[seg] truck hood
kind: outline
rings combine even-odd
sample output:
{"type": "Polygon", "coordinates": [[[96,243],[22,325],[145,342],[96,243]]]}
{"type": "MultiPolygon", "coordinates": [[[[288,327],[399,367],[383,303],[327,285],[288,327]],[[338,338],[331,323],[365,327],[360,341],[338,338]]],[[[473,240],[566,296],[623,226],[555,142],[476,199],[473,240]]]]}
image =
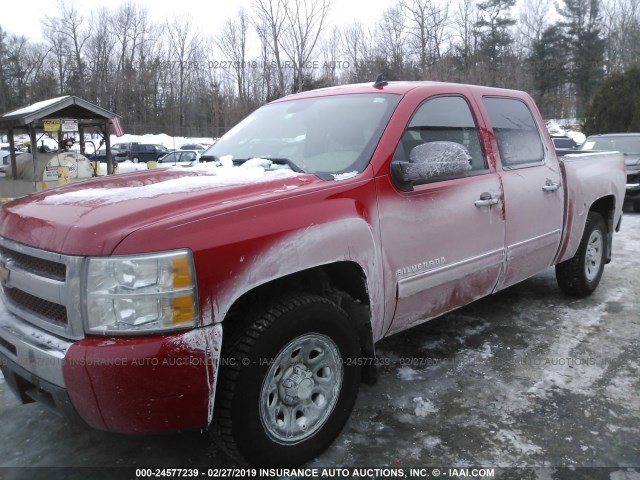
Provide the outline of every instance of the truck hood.
{"type": "Polygon", "coordinates": [[[184,220],[185,216],[201,215],[204,209],[209,216],[292,195],[313,184],[327,183],[312,175],[295,173],[288,169],[266,170],[261,167],[253,166],[249,168],[237,167],[212,167],[159,169],[88,180],[29,195],[6,204],[0,210],[0,236],[27,245],[69,255],[109,255],[127,235],[145,226],[174,217],[184,220]]]}

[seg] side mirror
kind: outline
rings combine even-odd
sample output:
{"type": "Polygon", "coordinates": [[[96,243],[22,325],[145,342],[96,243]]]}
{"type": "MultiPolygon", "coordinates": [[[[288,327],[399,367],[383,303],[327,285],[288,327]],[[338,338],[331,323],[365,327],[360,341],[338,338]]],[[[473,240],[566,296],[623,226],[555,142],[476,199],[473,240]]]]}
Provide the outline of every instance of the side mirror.
{"type": "Polygon", "coordinates": [[[412,191],[414,185],[425,183],[435,178],[442,177],[456,177],[464,175],[471,170],[471,157],[467,149],[459,143],[444,141],[422,143],[411,150],[408,162],[402,161],[396,161],[391,163],[391,175],[401,190],[406,191],[412,191]]]}

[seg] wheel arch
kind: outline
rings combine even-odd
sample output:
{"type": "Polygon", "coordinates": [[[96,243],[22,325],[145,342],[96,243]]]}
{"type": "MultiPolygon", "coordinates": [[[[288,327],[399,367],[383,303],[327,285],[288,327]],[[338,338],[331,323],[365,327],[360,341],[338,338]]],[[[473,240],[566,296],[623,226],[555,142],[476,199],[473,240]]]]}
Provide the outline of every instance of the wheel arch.
{"type": "Polygon", "coordinates": [[[602,216],[607,227],[606,249],[605,256],[605,263],[610,263],[612,248],[613,232],[619,230],[619,220],[617,225],[615,224],[616,218],[616,211],[619,207],[616,203],[615,195],[611,194],[596,199],[587,209],[586,203],[582,209],[577,203],[572,203],[565,207],[568,209],[568,214],[565,218],[565,236],[562,242],[556,259],[554,263],[559,264],[572,258],[578,250],[587,221],[588,212],[596,212],[602,216]]]}
{"type": "MultiPolygon", "coordinates": [[[[265,308],[274,298],[278,298],[289,292],[301,292],[319,295],[332,301],[345,311],[354,324],[358,333],[363,358],[373,359],[375,355],[371,313],[371,300],[367,285],[366,273],[357,262],[345,260],[305,269],[258,285],[245,292],[232,303],[223,321],[223,328],[242,329],[251,321],[251,315],[246,315],[247,311],[265,308]]],[[[363,367],[362,378],[365,383],[376,383],[375,361],[365,362],[363,367]]]]}
{"type": "Polygon", "coordinates": [[[607,227],[607,230],[605,246],[606,249],[605,254],[605,263],[607,264],[611,262],[613,235],[614,231],[619,231],[619,226],[614,225],[615,219],[615,213],[616,203],[614,194],[599,198],[593,203],[589,209],[590,212],[595,212],[600,214],[604,220],[607,227]]]}

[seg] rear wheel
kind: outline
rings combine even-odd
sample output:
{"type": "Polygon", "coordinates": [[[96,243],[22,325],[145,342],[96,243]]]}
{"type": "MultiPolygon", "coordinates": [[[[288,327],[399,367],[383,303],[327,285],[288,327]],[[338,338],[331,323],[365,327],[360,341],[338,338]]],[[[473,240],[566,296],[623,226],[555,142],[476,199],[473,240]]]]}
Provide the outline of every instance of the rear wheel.
{"type": "Polygon", "coordinates": [[[135,155],[132,159],[133,163],[139,163],[139,158],[136,156],[135,155]]]}
{"type": "Polygon", "coordinates": [[[359,386],[361,372],[356,359],[360,358],[360,347],[357,333],[346,313],[334,303],[322,297],[304,294],[289,295],[270,306],[248,327],[239,332],[232,332],[229,347],[223,347],[223,357],[215,409],[215,416],[211,430],[219,446],[237,460],[258,466],[291,466],[303,463],[315,457],[329,446],[342,429],[353,407],[359,386]]]}
{"type": "Polygon", "coordinates": [[[599,283],[602,275],[605,263],[606,235],[607,230],[604,220],[600,214],[595,212],[589,212],[582,239],[577,251],[571,259],[556,265],[556,278],[559,286],[568,295],[579,297],[584,297],[589,295],[595,290],[599,283]]]}

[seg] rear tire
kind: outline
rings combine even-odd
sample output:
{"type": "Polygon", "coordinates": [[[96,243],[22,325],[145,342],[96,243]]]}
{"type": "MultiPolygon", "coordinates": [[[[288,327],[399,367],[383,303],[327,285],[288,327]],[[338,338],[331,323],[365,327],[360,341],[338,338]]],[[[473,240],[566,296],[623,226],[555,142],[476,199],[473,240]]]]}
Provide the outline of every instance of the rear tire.
{"type": "Polygon", "coordinates": [[[256,466],[295,466],[310,460],[326,449],[340,433],[352,410],[359,388],[361,368],[356,360],[361,356],[359,338],[350,318],[339,306],[325,298],[308,294],[291,294],[276,302],[262,312],[252,324],[238,332],[225,333],[227,343],[223,342],[222,365],[219,376],[214,420],[210,429],[217,443],[225,452],[238,461],[256,466]]]}
{"type": "Polygon", "coordinates": [[[603,218],[599,213],[589,212],[582,238],[578,250],[572,258],[555,266],[557,284],[567,295],[578,297],[585,297],[591,294],[598,286],[604,269],[607,232],[607,228],[603,218]]]}

